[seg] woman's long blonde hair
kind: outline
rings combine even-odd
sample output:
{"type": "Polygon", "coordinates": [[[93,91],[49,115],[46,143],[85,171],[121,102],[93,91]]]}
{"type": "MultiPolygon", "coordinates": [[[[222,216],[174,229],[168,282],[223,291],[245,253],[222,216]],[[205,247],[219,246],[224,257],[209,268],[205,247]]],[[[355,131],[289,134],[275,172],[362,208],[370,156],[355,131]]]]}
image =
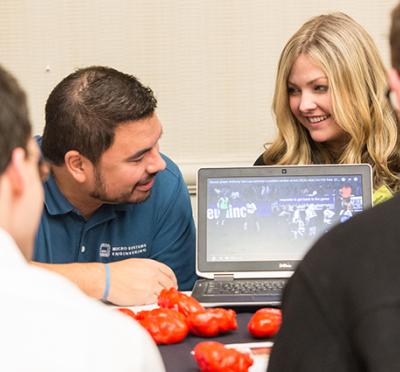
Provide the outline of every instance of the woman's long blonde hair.
{"type": "Polygon", "coordinates": [[[373,167],[375,189],[385,184],[394,192],[400,191],[399,177],[396,173],[400,171],[399,129],[396,116],[385,94],[386,88],[386,78],[385,69],[373,40],[363,28],[350,17],[342,13],[333,13],[312,18],[301,27],[287,43],[280,57],[273,101],[273,111],[275,115],[278,129],[278,135],[274,142],[268,147],[263,156],[265,164],[291,164],[336,163],[341,164],[368,163],[373,167]],[[333,109],[332,115],[337,123],[348,135],[349,139],[341,154],[334,156],[323,143],[317,143],[312,140],[307,130],[299,123],[290,110],[288,92],[288,78],[293,64],[301,54],[306,54],[324,71],[328,79],[333,109]]]}

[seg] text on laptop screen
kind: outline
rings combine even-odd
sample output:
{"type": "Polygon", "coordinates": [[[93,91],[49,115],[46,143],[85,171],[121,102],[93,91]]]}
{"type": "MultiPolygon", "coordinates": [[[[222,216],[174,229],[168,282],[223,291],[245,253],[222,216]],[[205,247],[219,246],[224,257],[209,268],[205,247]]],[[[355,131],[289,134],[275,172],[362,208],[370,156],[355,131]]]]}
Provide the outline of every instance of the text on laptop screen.
{"type": "Polygon", "coordinates": [[[346,221],[353,215],[362,212],[363,204],[362,175],[336,175],[332,176],[311,176],[257,177],[213,178],[207,179],[207,262],[244,261],[267,261],[277,259],[300,260],[315,241],[335,224],[346,221]]]}

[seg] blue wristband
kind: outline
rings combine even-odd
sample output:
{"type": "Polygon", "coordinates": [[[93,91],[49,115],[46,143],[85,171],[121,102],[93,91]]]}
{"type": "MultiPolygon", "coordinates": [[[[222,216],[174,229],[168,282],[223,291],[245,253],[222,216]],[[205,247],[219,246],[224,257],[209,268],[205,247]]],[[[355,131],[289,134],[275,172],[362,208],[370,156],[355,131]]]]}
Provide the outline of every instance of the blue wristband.
{"type": "Polygon", "coordinates": [[[105,282],[105,286],[102,298],[102,301],[108,301],[109,292],[110,288],[110,268],[108,263],[107,263],[103,266],[105,266],[105,271],[106,275],[105,282]]]}

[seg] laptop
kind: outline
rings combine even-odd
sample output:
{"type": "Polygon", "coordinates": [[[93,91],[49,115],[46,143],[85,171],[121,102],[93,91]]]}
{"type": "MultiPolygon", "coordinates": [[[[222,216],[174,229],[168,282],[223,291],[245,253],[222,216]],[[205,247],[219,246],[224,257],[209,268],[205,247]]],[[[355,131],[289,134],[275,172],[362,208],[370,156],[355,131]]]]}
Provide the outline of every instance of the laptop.
{"type": "Polygon", "coordinates": [[[368,164],[352,165],[263,166],[227,168],[202,168],[197,171],[197,219],[196,272],[202,279],[197,280],[191,295],[206,306],[280,306],[282,290],[287,280],[293,273],[297,265],[316,240],[335,225],[344,221],[372,206],[372,170],[368,164]]]}

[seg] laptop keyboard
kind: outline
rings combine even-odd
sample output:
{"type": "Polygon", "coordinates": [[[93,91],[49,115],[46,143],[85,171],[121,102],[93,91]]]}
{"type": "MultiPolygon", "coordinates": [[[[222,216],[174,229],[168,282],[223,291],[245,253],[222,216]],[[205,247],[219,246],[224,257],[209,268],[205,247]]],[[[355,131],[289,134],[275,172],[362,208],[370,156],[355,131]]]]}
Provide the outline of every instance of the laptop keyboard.
{"type": "Polygon", "coordinates": [[[277,279],[270,279],[266,280],[254,279],[236,279],[234,280],[225,281],[221,280],[215,280],[207,282],[207,287],[204,292],[205,295],[225,295],[223,294],[232,295],[265,295],[265,294],[281,292],[287,280],[277,279]]]}

